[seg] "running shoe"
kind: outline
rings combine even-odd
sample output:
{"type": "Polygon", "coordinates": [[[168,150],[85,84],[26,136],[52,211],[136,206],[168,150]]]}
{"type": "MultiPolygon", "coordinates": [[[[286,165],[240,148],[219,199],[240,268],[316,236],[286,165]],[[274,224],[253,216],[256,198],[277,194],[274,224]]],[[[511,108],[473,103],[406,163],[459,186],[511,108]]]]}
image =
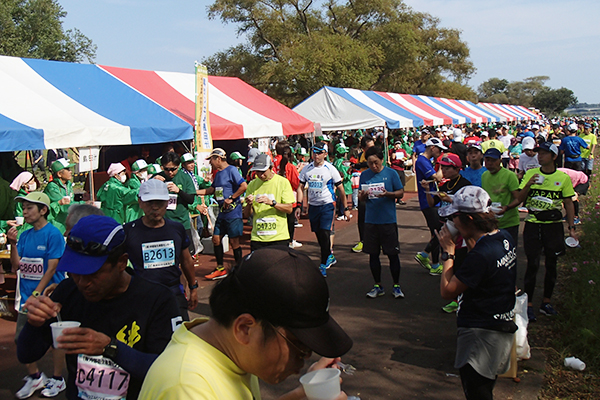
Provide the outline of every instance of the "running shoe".
{"type": "Polygon", "coordinates": [[[61,379],[49,378],[47,383],[45,389],[42,390],[41,394],[46,397],[50,398],[52,397],[56,397],[58,394],[66,389],[66,384],[65,380],[61,376],[61,379]]]}
{"type": "Polygon", "coordinates": [[[216,280],[225,278],[228,274],[227,270],[222,266],[217,266],[217,268],[211,273],[207,275],[205,275],[205,279],[210,280],[216,280]]]}
{"type": "Polygon", "coordinates": [[[333,254],[330,254],[327,259],[325,266],[326,269],[328,269],[333,265],[337,263],[337,261],[333,254]]]}
{"type": "Polygon", "coordinates": [[[421,252],[416,254],[414,258],[423,268],[427,270],[431,270],[431,266],[428,255],[424,252],[421,252]]]}
{"type": "Polygon", "coordinates": [[[29,375],[24,378],[25,384],[15,395],[18,399],[25,399],[30,397],[34,394],[36,390],[44,388],[48,379],[44,373],[42,372],[38,378],[34,378],[29,375]]]}
{"type": "Polygon", "coordinates": [[[528,213],[528,209],[525,207],[518,207],[518,211],[521,212],[528,213]]]}
{"type": "Polygon", "coordinates": [[[302,243],[298,242],[295,240],[293,240],[289,245],[290,248],[297,248],[302,247],[302,243]]]}
{"type": "Polygon", "coordinates": [[[580,218],[576,217],[574,217],[574,225],[580,225],[581,223],[580,218]]]}
{"type": "Polygon", "coordinates": [[[532,306],[528,306],[527,311],[528,321],[531,322],[536,322],[537,319],[535,315],[534,310],[532,306]]]}
{"type": "Polygon", "coordinates": [[[394,298],[398,299],[399,298],[404,298],[405,296],[403,292],[401,290],[400,285],[394,285],[392,293],[394,297],[394,298]]]}
{"type": "Polygon", "coordinates": [[[458,304],[456,301],[452,301],[452,302],[443,307],[442,308],[443,311],[447,313],[451,313],[456,312],[458,308],[458,304]]]}
{"type": "Polygon", "coordinates": [[[432,265],[429,273],[433,276],[438,276],[442,274],[443,270],[443,266],[439,264],[435,264],[433,265],[432,265]]]}
{"type": "Polygon", "coordinates": [[[397,204],[400,205],[407,205],[405,204],[407,203],[402,200],[398,200],[397,204]]]}
{"type": "Polygon", "coordinates": [[[327,277],[326,266],[323,264],[321,264],[319,268],[320,271],[323,276],[324,277],[326,278],[327,277]]]}
{"type": "Polygon", "coordinates": [[[303,224],[302,224],[297,221],[295,221],[295,225],[293,225],[297,228],[302,228],[303,226],[303,224]]]}
{"type": "Polygon", "coordinates": [[[353,252],[358,253],[362,252],[363,250],[363,242],[361,241],[359,241],[352,249],[353,252]]]}
{"type": "Polygon", "coordinates": [[[335,218],[337,219],[335,220],[339,221],[346,220],[345,215],[341,215],[335,218]]]}
{"type": "Polygon", "coordinates": [[[373,289],[372,289],[365,295],[369,298],[374,298],[379,297],[385,295],[385,292],[382,286],[378,285],[374,285],[373,289]]]}
{"type": "Polygon", "coordinates": [[[552,307],[550,303],[542,303],[539,310],[540,312],[541,313],[547,316],[555,316],[558,314],[556,310],[552,307]]]}

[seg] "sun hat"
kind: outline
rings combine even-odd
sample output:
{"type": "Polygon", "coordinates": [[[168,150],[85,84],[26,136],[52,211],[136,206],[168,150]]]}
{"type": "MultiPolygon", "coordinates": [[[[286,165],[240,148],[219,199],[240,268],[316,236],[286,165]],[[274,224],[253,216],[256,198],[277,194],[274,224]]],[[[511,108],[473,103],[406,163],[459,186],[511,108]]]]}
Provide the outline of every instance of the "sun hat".
{"type": "Polygon", "coordinates": [[[289,330],[306,346],[319,355],[327,357],[338,357],[349,351],[353,344],[352,340],[329,314],[330,297],[327,282],[323,278],[316,264],[305,254],[283,246],[274,246],[256,250],[244,258],[240,266],[233,269],[225,279],[235,286],[235,291],[244,299],[244,304],[255,318],[265,320],[275,326],[281,326],[289,330]]]}
{"type": "Polygon", "coordinates": [[[26,201],[32,203],[43,205],[49,208],[51,202],[49,198],[45,193],[39,192],[33,192],[29,193],[25,196],[18,196],[13,199],[18,202],[26,201]]]}
{"type": "Polygon", "coordinates": [[[439,208],[439,215],[442,217],[447,217],[458,212],[469,213],[489,213],[491,200],[489,194],[483,189],[474,185],[470,185],[462,188],[454,194],[451,205],[439,208]]]}
{"type": "Polygon", "coordinates": [[[110,252],[125,241],[125,233],[122,225],[110,217],[97,215],[90,215],[80,219],[74,226],[67,237],[67,243],[63,254],[57,266],[57,270],[82,275],[89,275],[98,271],[104,264],[108,258],[110,252]]]}
{"type": "Polygon", "coordinates": [[[217,156],[221,158],[226,158],[226,151],[221,148],[217,148],[213,149],[209,156],[205,159],[207,160],[211,159],[213,156],[217,156]]]}

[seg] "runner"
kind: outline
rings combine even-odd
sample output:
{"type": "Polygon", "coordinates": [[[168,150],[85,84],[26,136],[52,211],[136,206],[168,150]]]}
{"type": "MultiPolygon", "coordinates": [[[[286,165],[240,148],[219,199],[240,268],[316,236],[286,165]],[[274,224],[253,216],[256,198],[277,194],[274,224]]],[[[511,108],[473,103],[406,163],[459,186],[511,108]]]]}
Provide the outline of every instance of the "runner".
{"type": "Polygon", "coordinates": [[[364,241],[363,252],[369,254],[369,263],[372,275],[375,283],[373,288],[367,293],[367,297],[372,298],[383,296],[385,292],[381,282],[381,264],[379,256],[381,251],[388,256],[393,283],[392,295],[396,298],[405,298],[399,284],[401,266],[399,257],[400,249],[398,239],[398,227],[396,221],[396,214],[395,201],[403,196],[404,192],[402,184],[396,172],[392,169],[383,165],[384,156],[382,150],[375,147],[370,147],[365,154],[369,168],[361,174],[360,183],[362,190],[359,191],[359,196],[365,203],[366,207],[364,241]]]}
{"type": "Polygon", "coordinates": [[[64,253],[57,267],[58,271],[68,272],[70,277],[61,282],[50,296],[30,297],[24,305],[28,310],[27,321],[18,340],[17,351],[20,362],[30,362],[40,359],[52,344],[52,335],[49,323],[55,322],[59,311],[62,321],[76,321],[81,323],[80,327],[64,329],[58,338],[59,348],[65,350],[68,374],[66,396],[68,400],[85,399],[137,399],[141,385],[149,367],[166,346],[174,330],[181,321],[174,297],[167,288],[126,272],[128,258],[125,252],[123,227],[110,217],[93,215],[82,218],[71,230],[64,253]]]}
{"type": "Polygon", "coordinates": [[[162,284],[170,289],[177,301],[180,314],[184,321],[189,321],[188,308],[192,310],[197,306],[198,300],[197,288],[198,283],[195,277],[194,264],[188,248],[190,243],[183,225],[175,221],[165,219],[169,197],[169,191],[165,183],[155,179],[151,179],[140,186],[138,202],[140,208],[144,214],[141,218],[124,225],[126,236],[125,244],[127,253],[137,275],[151,282],[162,284]],[[185,278],[188,290],[184,290],[181,280],[182,271],[185,278]]]}
{"type": "MultiPolygon", "coordinates": [[[[353,245],[352,251],[357,253],[362,252],[363,246],[364,224],[365,206],[363,202],[362,203],[359,198],[358,204],[357,215],[357,225],[359,233],[359,241],[354,247],[353,245]]],[[[361,172],[366,170],[368,166],[364,155],[367,149],[375,145],[374,140],[371,136],[364,136],[360,142],[360,147],[362,151],[359,156],[358,163],[354,164],[353,168],[361,172]]],[[[417,146],[415,143],[415,147],[417,146]]]]}
{"type": "Polygon", "coordinates": [[[581,153],[582,155],[582,149],[589,149],[588,145],[581,137],[577,136],[578,125],[575,122],[568,125],[568,135],[562,139],[559,149],[562,155],[564,153],[564,167],[579,171],[583,170],[581,153]]]}
{"type": "MultiPolygon", "coordinates": [[[[17,342],[27,321],[27,312],[26,301],[31,297],[37,297],[42,294],[48,285],[61,282],[65,277],[64,272],[56,272],[56,268],[65,246],[63,237],[59,230],[47,221],[47,217],[50,207],[50,200],[46,194],[35,192],[23,196],[19,196],[14,199],[21,204],[25,220],[32,228],[22,232],[17,242],[17,230],[14,226],[8,231],[7,236],[8,241],[11,245],[11,253],[10,258],[13,269],[18,275],[18,283],[15,302],[18,312],[15,342],[17,342]]],[[[54,397],[67,388],[62,375],[65,365],[63,354],[58,351],[53,351],[54,371],[52,378],[47,378],[45,374],[40,372],[36,363],[37,359],[29,361],[26,365],[28,374],[24,379],[26,384],[14,395],[20,399],[24,399],[33,395],[36,390],[43,389],[42,394],[47,397],[54,397]]]]}
{"type": "Polygon", "coordinates": [[[288,180],[281,176],[274,173],[270,157],[265,154],[257,155],[251,171],[256,171],[256,178],[250,182],[246,190],[244,213],[245,217],[254,212],[251,240],[251,252],[263,247],[274,245],[288,245],[290,240],[287,215],[292,213],[295,200],[294,193],[288,180]]]}
{"type": "Polygon", "coordinates": [[[594,152],[597,142],[597,138],[595,134],[591,131],[591,124],[586,122],[584,125],[584,130],[580,136],[587,144],[588,148],[584,149],[581,154],[582,160],[582,169],[588,177],[590,176],[593,168],[594,156],[594,152]]]}
{"type": "Polygon", "coordinates": [[[467,158],[469,164],[466,168],[460,171],[460,174],[468,180],[472,184],[476,186],[481,187],[481,178],[483,173],[488,169],[482,165],[483,157],[483,153],[480,145],[476,144],[473,144],[468,147],[467,158]]]}
{"type": "Polygon", "coordinates": [[[217,267],[212,273],[205,276],[206,279],[215,280],[224,278],[228,272],[224,265],[224,251],[221,239],[224,235],[228,235],[230,245],[233,250],[236,265],[240,264],[242,257],[242,250],[239,243],[239,239],[243,233],[242,208],[239,197],[246,191],[247,183],[234,166],[230,166],[226,160],[226,152],[220,148],[215,148],[211,153],[208,158],[215,174],[214,180],[210,188],[197,190],[198,195],[214,194],[219,206],[219,213],[214,226],[213,241],[217,267]]]}
{"type": "MultiPolygon", "coordinates": [[[[321,250],[320,271],[326,277],[326,270],[337,262],[332,253],[330,237],[335,213],[335,188],[345,202],[346,198],[340,174],[334,166],[325,160],[327,156],[327,144],[319,141],[313,148],[314,160],[306,167],[302,171],[300,175],[300,184],[297,191],[298,202],[302,203],[304,187],[308,185],[307,197],[309,208],[308,212],[311,226],[311,231],[315,233],[321,250]]],[[[344,214],[348,220],[350,216],[349,208],[344,204],[344,214]]]]}

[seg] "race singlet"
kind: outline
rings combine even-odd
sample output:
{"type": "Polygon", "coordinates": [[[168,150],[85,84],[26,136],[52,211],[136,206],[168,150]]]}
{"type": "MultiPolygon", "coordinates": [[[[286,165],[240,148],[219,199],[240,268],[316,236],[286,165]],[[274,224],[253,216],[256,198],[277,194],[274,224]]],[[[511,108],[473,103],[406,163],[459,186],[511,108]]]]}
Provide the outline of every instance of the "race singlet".
{"type": "Polygon", "coordinates": [[[79,398],[86,400],[118,400],[126,398],[128,388],[130,380],[130,375],[124,370],[110,359],[100,356],[91,356],[79,354],[77,358],[77,368],[76,383],[79,398]]]}
{"type": "Polygon", "coordinates": [[[144,265],[144,269],[153,269],[169,267],[175,265],[175,248],[173,240],[166,240],[166,241],[143,243],[142,246],[142,252],[144,265]]]}
{"type": "Polygon", "coordinates": [[[43,258],[38,258],[22,257],[19,263],[19,269],[21,273],[21,278],[26,279],[40,281],[44,274],[43,258]]]}

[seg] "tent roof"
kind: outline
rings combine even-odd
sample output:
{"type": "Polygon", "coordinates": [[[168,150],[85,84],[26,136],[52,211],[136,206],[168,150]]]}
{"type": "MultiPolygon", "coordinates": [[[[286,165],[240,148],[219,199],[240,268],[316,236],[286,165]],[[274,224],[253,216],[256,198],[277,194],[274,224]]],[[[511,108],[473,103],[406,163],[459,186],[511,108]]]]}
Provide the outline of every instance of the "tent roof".
{"type": "MultiPolygon", "coordinates": [[[[94,65],[0,56],[0,151],[154,143],[193,139],[195,74],[134,70],[94,65]]],[[[313,123],[237,78],[211,77],[209,79],[209,101],[210,121],[213,140],[286,135],[313,132],[313,123]]]]}

